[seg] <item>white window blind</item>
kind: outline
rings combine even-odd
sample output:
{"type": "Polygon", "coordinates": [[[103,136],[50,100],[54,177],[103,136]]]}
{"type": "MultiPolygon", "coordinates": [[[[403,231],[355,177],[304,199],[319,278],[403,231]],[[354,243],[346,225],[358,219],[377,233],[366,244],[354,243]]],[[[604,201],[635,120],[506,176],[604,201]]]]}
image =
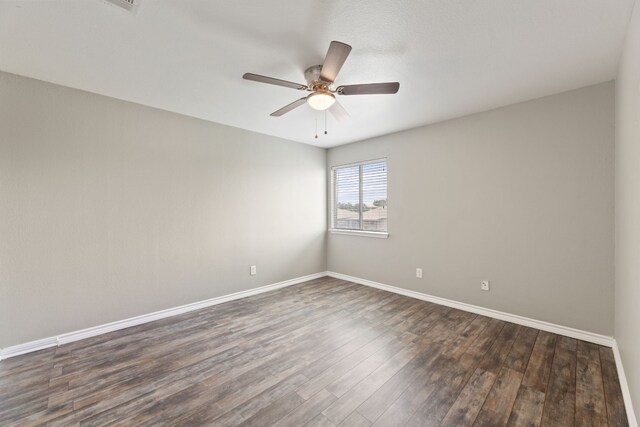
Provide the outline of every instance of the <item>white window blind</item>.
{"type": "Polygon", "coordinates": [[[380,232],[387,232],[387,163],[385,159],[351,165],[333,167],[333,212],[332,225],[333,229],[380,232]]]}

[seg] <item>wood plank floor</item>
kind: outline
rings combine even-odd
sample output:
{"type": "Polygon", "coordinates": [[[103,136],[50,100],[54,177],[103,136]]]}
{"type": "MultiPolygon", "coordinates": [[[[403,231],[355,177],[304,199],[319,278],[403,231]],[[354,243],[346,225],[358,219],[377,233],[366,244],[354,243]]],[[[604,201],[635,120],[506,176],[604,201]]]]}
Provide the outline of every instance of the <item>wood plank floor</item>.
{"type": "Polygon", "coordinates": [[[26,355],[0,361],[0,425],[102,426],[163,425],[266,426],[538,426],[625,426],[627,422],[612,351],[604,347],[334,279],[325,278],[26,355]]]}

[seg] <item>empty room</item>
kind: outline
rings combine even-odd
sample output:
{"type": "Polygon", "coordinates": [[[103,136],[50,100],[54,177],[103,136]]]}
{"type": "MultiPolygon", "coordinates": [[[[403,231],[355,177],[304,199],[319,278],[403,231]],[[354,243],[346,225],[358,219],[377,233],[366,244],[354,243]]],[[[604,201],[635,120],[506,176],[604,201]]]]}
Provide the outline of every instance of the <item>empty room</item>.
{"type": "Polygon", "coordinates": [[[300,0],[229,1],[183,0],[0,0],[0,426],[638,426],[640,403],[640,7],[636,0],[300,0]]]}

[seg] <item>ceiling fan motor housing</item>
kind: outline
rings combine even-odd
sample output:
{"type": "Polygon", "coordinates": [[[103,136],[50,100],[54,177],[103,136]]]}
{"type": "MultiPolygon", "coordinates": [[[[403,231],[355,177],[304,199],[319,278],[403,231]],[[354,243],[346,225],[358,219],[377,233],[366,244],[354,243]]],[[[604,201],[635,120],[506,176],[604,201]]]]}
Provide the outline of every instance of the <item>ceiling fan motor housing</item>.
{"type": "Polygon", "coordinates": [[[323,80],[320,75],[322,69],[322,65],[317,65],[309,67],[305,70],[304,75],[309,87],[313,90],[313,86],[319,86],[328,89],[332,82],[330,82],[323,80]]]}
{"type": "Polygon", "coordinates": [[[331,87],[331,83],[322,79],[320,75],[322,69],[322,65],[316,65],[306,69],[304,74],[308,84],[308,88],[312,93],[307,96],[307,102],[311,108],[322,111],[328,109],[335,101],[335,97],[332,93],[331,87]]]}

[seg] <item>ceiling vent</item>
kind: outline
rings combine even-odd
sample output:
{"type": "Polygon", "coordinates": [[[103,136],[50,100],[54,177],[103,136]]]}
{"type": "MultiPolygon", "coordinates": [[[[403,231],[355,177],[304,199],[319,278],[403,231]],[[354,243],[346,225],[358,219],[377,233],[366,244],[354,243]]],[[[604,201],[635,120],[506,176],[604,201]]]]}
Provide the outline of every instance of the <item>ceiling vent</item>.
{"type": "Polygon", "coordinates": [[[103,2],[120,7],[131,12],[135,12],[136,11],[141,0],[103,0],[103,2]]]}

